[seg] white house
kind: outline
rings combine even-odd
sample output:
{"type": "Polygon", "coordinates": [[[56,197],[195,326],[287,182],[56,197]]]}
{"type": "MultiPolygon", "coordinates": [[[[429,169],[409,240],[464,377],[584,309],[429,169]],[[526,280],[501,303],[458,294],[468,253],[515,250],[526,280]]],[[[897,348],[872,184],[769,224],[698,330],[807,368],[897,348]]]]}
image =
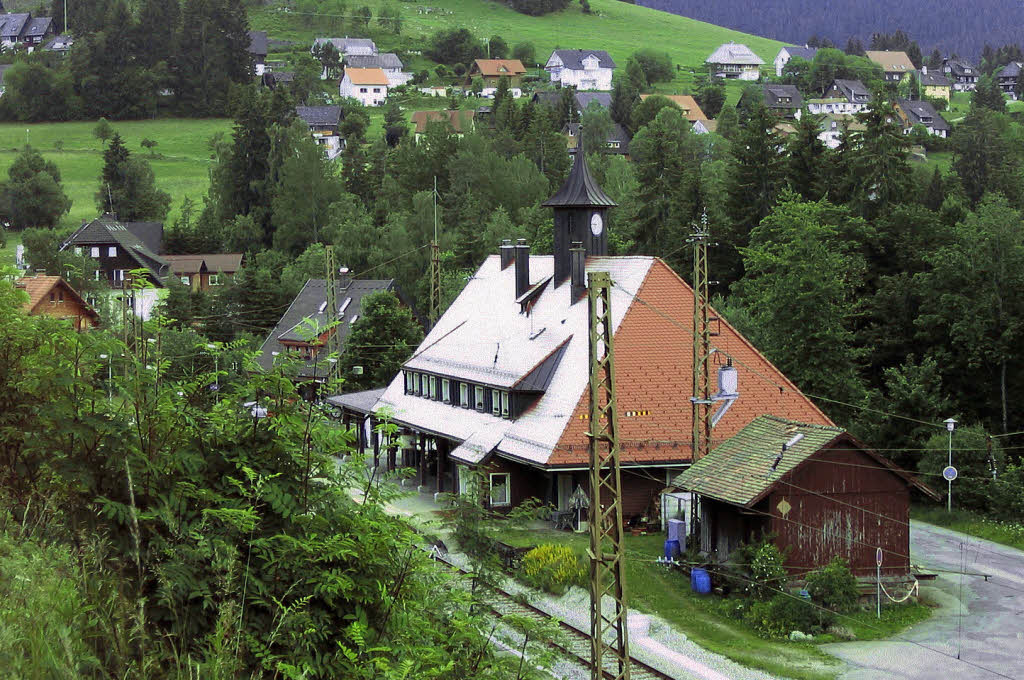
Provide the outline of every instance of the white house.
{"type": "Polygon", "coordinates": [[[840,145],[843,133],[847,130],[854,132],[862,132],[865,128],[864,124],[857,120],[853,115],[843,114],[826,114],[822,119],[819,125],[820,132],[817,138],[824,143],[827,148],[831,149],[835,149],[840,145]]]}
{"type": "Polygon", "coordinates": [[[822,98],[809,99],[805,102],[809,112],[813,114],[835,114],[848,115],[858,113],[865,110],[870,106],[871,98],[871,92],[858,80],[835,79],[822,98]]]}
{"type": "Polygon", "coordinates": [[[813,60],[817,52],[817,48],[793,46],[783,46],[775,58],[774,63],[777,78],[783,76],[783,70],[790,60],[795,57],[800,58],[809,62],[813,60]]]}
{"type": "Polygon", "coordinates": [[[716,77],[753,81],[757,81],[760,76],[760,68],[765,62],[745,45],[730,42],[720,46],[704,61],[709,67],[712,75],[716,77]]]}
{"type": "Polygon", "coordinates": [[[344,58],[345,68],[380,68],[388,78],[388,87],[397,87],[408,83],[413,77],[412,73],[404,71],[404,65],[395,53],[381,53],[369,55],[351,55],[344,58]]]}
{"type": "Polygon", "coordinates": [[[616,65],[606,51],[600,50],[554,50],[544,67],[550,73],[550,81],[565,86],[575,86],[577,90],[612,90],[612,75],[616,65]]]}
{"type": "Polygon", "coordinates": [[[379,106],[385,103],[389,86],[387,76],[381,68],[346,68],[339,87],[340,96],[357,99],[365,106],[379,106]]]}

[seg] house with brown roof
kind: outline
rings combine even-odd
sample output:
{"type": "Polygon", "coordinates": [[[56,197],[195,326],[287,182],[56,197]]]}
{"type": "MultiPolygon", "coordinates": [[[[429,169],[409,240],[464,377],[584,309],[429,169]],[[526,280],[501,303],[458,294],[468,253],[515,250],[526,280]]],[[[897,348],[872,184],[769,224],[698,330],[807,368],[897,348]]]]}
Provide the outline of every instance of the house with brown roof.
{"type": "MultiPolygon", "coordinates": [[[[395,464],[413,468],[424,491],[460,491],[467,469],[478,469],[489,483],[491,507],[501,510],[535,497],[565,512],[576,489],[587,489],[589,464],[589,317],[586,296],[589,274],[607,271],[613,282],[610,294],[624,510],[627,520],[649,516],[664,487],[692,462],[692,330],[694,295],[690,286],[659,257],[608,255],[607,215],[615,205],[590,174],[584,154],[577,154],[565,184],[544,204],[554,215],[553,255],[531,255],[527,242],[505,242],[483,262],[385,390],[329,397],[346,419],[362,423],[385,417],[401,429],[401,437],[386,441],[371,435],[375,454],[394,446],[401,450],[395,464]]],[[[717,422],[711,439],[717,444],[726,440],[764,412],[831,427],[831,420],[734,328],[722,319],[716,326],[713,361],[720,366],[731,361],[739,375],[739,397],[717,422]]]]}
{"type": "Polygon", "coordinates": [[[909,506],[912,489],[938,501],[941,497],[913,476],[870,449],[841,428],[761,414],[673,480],[673,485],[700,497],[700,551],[716,562],[725,562],[741,544],[757,541],[767,534],[784,555],[786,569],[797,578],[837,557],[846,559],[854,575],[875,577],[877,567],[876,558],[880,553],[882,574],[901,578],[910,572],[909,506]]]}
{"type": "Polygon", "coordinates": [[[707,120],[706,116],[699,106],[695,99],[689,95],[666,95],[660,94],[656,95],[648,94],[641,94],[640,99],[644,100],[652,96],[661,96],[671,101],[682,110],[684,116],[692,125],[698,121],[707,120]]]}
{"type": "Polygon", "coordinates": [[[77,291],[60,276],[32,275],[20,278],[14,285],[28,294],[29,300],[23,304],[22,308],[28,315],[46,316],[70,321],[76,331],[87,331],[98,326],[100,322],[99,315],[77,291]]]}
{"type": "Polygon", "coordinates": [[[177,278],[194,292],[207,292],[230,283],[234,276],[242,267],[244,255],[240,253],[221,254],[169,255],[162,256],[169,266],[171,275],[177,278]]]}
{"type": "Polygon", "coordinates": [[[526,70],[521,61],[517,59],[476,59],[473,64],[468,75],[468,80],[472,81],[475,77],[480,77],[483,81],[485,87],[497,87],[500,78],[505,77],[509,78],[509,87],[519,87],[526,70]]]}
{"type": "Polygon", "coordinates": [[[883,71],[886,82],[898,82],[915,71],[915,67],[906,53],[902,51],[869,51],[864,52],[867,58],[881,67],[883,71]]]}
{"type": "Polygon", "coordinates": [[[357,99],[365,106],[379,106],[384,104],[387,98],[389,83],[387,75],[381,68],[364,68],[346,67],[338,89],[341,96],[357,99]]]}
{"type": "Polygon", "coordinates": [[[442,111],[417,111],[412,114],[411,120],[415,127],[414,135],[417,144],[425,132],[430,124],[448,124],[455,135],[460,138],[466,133],[474,130],[476,111],[472,110],[446,110],[442,111]]]}

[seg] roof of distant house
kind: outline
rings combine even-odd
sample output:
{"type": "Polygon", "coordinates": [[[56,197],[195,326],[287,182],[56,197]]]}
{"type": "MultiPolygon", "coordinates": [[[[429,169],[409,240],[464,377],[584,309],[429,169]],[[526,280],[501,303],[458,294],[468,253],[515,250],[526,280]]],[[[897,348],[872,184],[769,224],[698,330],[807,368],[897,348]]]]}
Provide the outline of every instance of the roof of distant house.
{"type": "Polygon", "coordinates": [[[692,123],[701,120],[707,120],[706,116],[699,106],[695,99],[689,95],[640,94],[640,99],[644,100],[652,96],[660,96],[669,100],[678,106],[682,111],[684,116],[692,123]]]}
{"type": "Polygon", "coordinates": [[[54,37],[46,43],[44,45],[43,49],[53,51],[66,51],[73,45],[74,40],[69,34],[62,34],[54,37]]]}
{"type": "Polygon", "coordinates": [[[963,59],[943,59],[944,67],[948,67],[953,75],[963,77],[975,77],[979,75],[977,69],[970,63],[963,59]]]}
{"type": "Polygon", "coordinates": [[[866,97],[870,100],[871,93],[860,80],[835,79],[833,82],[843,93],[850,101],[856,97],[866,97]]]}
{"type": "Polygon", "coordinates": [[[205,261],[202,255],[163,255],[163,259],[168,263],[170,272],[176,276],[198,273],[203,271],[205,267],[205,261]]]}
{"type": "Polygon", "coordinates": [[[148,270],[155,282],[160,282],[168,269],[168,263],[153,250],[138,236],[128,228],[128,224],[145,229],[157,224],[162,228],[161,223],[122,223],[109,213],[104,213],[102,216],[84,224],[63,242],[59,250],[75,247],[116,244],[141,267],[148,270]]]}
{"type": "Polygon", "coordinates": [[[332,126],[336,127],[340,124],[341,112],[341,106],[296,106],[296,115],[308,125],[313,126],[332,126]]]}
{"type": "Polygon", "coordinates": [[[866,51],[865,54],[868,59],[882,67],[883,71],[888,72],[911,72],[916,69],[906,53],[902,51],[866,51]]]}
{"type": "Polygon", "coordinates": [[[249,31],[250,44],[248,50],[252,54],[256,56],[261,56],[265,57],[268,53],[268,36],[266,31],[249,31]]]}
{"type": "Polygon", "coordinates": [[[605,109],[609,109],[611,105],[611,93],[607,92],[584,91],[575,93],[574,98],[578,108],[582,111],[586,110],[591,103],[596,103],[605,109]]]}
{"type": "Polygon", "coordinates": [[[761,65],[765,63],[762,59],[753,52],[750,48],[743,44],[734,43],[730,43],[721,44],[705,61],[705,63],[714,64],[761,65]]]}
{"type": "Polygon", "coordinates": [[[358,68],[377,68],[395,70],[401,70],[405,67],[396,53],[380,53],[378,54],[365,55],[359,54],[348,55],[344,57],[344,63],[347,67],[358,68]]]}
{"type": "Polygon", "coordinates": [[[240,253],[224,253],[222,254],[201,254],[163,255],[162,258],[169,264],[172,273],[179,274],[198,273],[204,269],[211,273],[219,273],[232,274],[240,270],[244,256],[240,253]]]}
{"type": "MultiPolygon", "coordinates": [[[[287,350],[280,340],[301,344],[316,344],[316,339],[329,322],[329,315],[326,311],[326,281],[322,279],[309,279],[284,313],[261,347],[257,361],[265,370],[272,367],[276,353],[284,355],[287,350]]],[[[352,326],[360,314],[363,297],[377,291],[394,291],[394,280],[366,280],[354,279],[346,286],[339,280],[335,281],[336,298],[339,306],[337,331],[339,340],[339,347],[343,348],[352,326]]],[[[329,366],[326,360],[308,360],[300,370],[299,375],[306,378],[327,376],[329,366]]]]}
{"type": "Polygon", "coordinates": [[[26,312],[31,314],[40,303],[44,301],[55,287],[62,287],[73,296],[89,316],[95,319],[99,318],[98,314],[71,285],[60,276],[35,275],[22,277],[16,282],[16,286],[24,290],[29,296],[29,301],[22,305],[22,309],[26,312]]]}
{"type": "Polygon", "coordinates": [[[26,24],[32,16],[28,13],[8,13],[6,14],[0,14],[0,37],[12,41],[18,40],[22,35],[26,24]]]}
{"type": "MultiPolygon", "coordinates": [[[[605,140],[609,147],[605,149],[605,152],[613,154],[628,155],[631,138],[629,134],[621,125],[613,122],[609,128],[605,140]]],[[[580,123],[571,123],[566,126],[564,130],[572,139],[578,139],[580,123]]],[[[578,149],[578,145],[570,148],[570,153],[576,153],[578,149]]]]}
{"type": "Polygon", "coordinates": [[[1013,78],[1019,77],[1024,66],[1021,62],[1010,62],[1001,68],[997,74],[998,77],[1013,78]]]}
{"type": "Polygon", "coordinates": [[[790,45],[782,47],[780,51],[784,50],[793,58],[800,58],[809,61],[813,60],[817,52],[817,48],[813,48],[805,46],[795,46],[790,45]]]}
{"type": "Polygon", "coordinates": [[[897,99],[897,106],[906,113],[912,124],[921,124],[936,130],[941,130],[950,131],[951,127],[946,121],[934,108],[931,103],[921,100],[915,100],[897,99]]]}
{"type": "Polygon", "coordinates": [[[346,37],[342,38],[316,38],[313,46],[331,43],[342,55],[346,55],[350,50],[358,48],[363,49],[368,49],[372,52],[376,52],[377,48],[373,40],[362,38],[352,38],[346,37]]]}
{"type": "Polygon", "coordinates": [[[419,134],[424,133],[430,123],[441,123],[448,122],[456,133],[465,133],[472,127],[476,112],[472,110],[431,110],[429,111],[417,111],[412,114],[411,120],[415,126],[415,132],[419,134]]]}
{"type": "Polygon", "coordinates": [[[560,49],[554,51],[552,56],[557,55],[564,68],[571,70],[581,70],[584,68],[583,63],[584,59],[591,57],[597,57],[599,68],[610,68],[614,69],[616,66],[609,54],[603,50],[586,50],[560,49]]]}
{"type": "Polygon", "coordinates": [[[795,108],[800,109],[803,104],[803,98],[797,87],[793,85],[776,84],[772,83],[763,85],[764,101],[765,106],[769,108],[781,108],[786,109],[795,108]]]}
{"type": "Polygon", "coordinates": [[[22,37],[26,38],[35,37],[40,37],[46,34],[50,29],[52,25],[52,17],[33,17],[26,24],[23,32],[22,37]]]}
{"type": "Polygon", "coordinates": [[[349,67],[344,70],[345,77],[349,79],[352,84],[357,85],[381,85],[386,86],[388,83],[387,77],[383,70],[379,68],[355,68],[349,67]]]}
{"type": "Polygon", "coordinates": [[[918,78],[922,86],[941,87],[950,87],[952,82],[940,72],[930,71],[918,71],[918,78]]]}
{"type": "Polygon", "coordinates": [[[474,63],[474,70],[479,72],[483,77],[518,76],[522,75],[527,71],[519,59],[477,59],[474,63]]]}

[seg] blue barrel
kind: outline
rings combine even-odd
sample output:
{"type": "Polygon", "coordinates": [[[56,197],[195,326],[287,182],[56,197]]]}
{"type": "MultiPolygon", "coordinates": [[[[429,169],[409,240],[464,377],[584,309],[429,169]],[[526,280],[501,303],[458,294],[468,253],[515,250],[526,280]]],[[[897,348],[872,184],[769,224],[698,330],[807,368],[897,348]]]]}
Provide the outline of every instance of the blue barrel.
{"type": "Polygon", "coordinates": [[[678,558],[681,553],[680,542],[677,540],[669,539],[664,542],[664,556],[666,560],[672,560],[678,558]]]}
{"type": "Polygon", "coordinates": [[[694,568],[691,572],[691,589],[695,592],[701,594],[707,594],[711,592],[711,581],[710,576],[707,570],[700,568],[694,568]]]}

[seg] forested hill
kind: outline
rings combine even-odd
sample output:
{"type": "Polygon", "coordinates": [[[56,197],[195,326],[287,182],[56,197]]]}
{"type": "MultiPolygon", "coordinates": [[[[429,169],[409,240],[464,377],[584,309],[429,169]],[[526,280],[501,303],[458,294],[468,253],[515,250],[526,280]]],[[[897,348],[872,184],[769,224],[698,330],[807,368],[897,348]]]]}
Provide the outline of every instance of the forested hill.
{"type": "MultiPolygon", "coordinates": [[[[1020,42],[1024,19],[1024,3],[1019,0],[988,0],[970,3],[961,0],[945,3],[923,0],[863,0],[859,2],[840,0],[761,0],[753,4],[747,0],[720,0],[710,3],[699,0],[636,0],[639,4],[734,29],[801,45],[812,35],[827,37],[841,47],[852,35],[867,44],[874,32],[890,33],[900,28],[917,42],[926,54],[936,48],[942,53],[977,58],[985,44],[996,46],[1020,42]]],[[[768,60],[769,55],[759,55],[768,60]]]]}

